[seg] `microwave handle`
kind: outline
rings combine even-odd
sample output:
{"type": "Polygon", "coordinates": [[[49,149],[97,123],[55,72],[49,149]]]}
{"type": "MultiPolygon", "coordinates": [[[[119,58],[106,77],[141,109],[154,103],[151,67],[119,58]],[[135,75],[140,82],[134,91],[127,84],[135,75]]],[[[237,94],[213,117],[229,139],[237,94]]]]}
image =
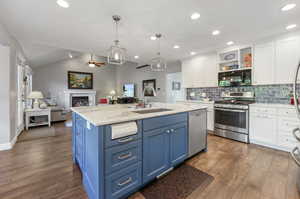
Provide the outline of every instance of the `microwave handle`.
{"type": "Polygon", "coordinates": [[[219,108],[215,108],[215,110],[225,111],[232,112],[238,112],[243,113],[248,112],[246,110],[242,110],[232,109],[225,109],[219,108]]]}

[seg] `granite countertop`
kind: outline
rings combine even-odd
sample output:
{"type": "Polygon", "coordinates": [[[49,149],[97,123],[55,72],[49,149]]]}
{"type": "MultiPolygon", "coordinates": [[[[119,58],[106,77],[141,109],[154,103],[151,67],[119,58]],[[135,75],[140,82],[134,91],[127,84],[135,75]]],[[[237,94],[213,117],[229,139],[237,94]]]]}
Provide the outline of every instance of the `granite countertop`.
{"type": "Polygon", "coordinates": [[[295,107],[294,105],[288,104],[283,104],[267,103],[252,103],[254,104],[250,104],[250,106],[258,106],[263,107],[278,108],[285,108],[294,109],[295,107]]]}
{"type": "Polygon", "coordinates": [[[187,105],[178,103],[177,104],[155,103],[151,109],[162,108],[172,109],[170,111],[166,111],[153,113],[141,114],[132,111],[144,110],[148,110],[149,108],[141,109],[135,109],[135,105],[130,104],[120,105],[122,104],[112,105],[102,105],[87,107],[75,107],[71,108],[72,111],[78,114],[91,123],[96,126],[106,125],[111,124],[124,122],[137,120],[154,117],[179,113],[188,112],[196,110],[207,109],[207,106],[203,105],[187,105]]]}

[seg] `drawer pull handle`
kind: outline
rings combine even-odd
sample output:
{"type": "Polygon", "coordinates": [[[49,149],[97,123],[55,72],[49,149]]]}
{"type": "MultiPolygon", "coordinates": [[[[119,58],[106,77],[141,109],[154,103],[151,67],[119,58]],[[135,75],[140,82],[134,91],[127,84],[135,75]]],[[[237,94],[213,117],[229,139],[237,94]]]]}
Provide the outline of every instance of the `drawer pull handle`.
{"type": "Polygon", "coordinates": [[[292,157],[298,166],[300,166],[300,161],[296,156],[295,152],[298,151],[299,153],[299,148],[297,147],[295,147],[290,153],[292,157]]]}
{"type": "Polygon", "coordinates": [[[300,142],[300,137],[295,133],[298,131],[300,131],[300,129],[299,128],[295,128],[293,131],[293,134],[296,139],[300,142]]]}
{"type": "Polygon", "coordinates": [[[118,142],[121,143],[129,142],[133,140],[133,138],[132,137],[128,137],[128,138],[119,139],[118,142]]]}
{"type": "Polygon", "coordinates": [[[132,182],[132,178],[130,176],[128,179],[122,182],[118,183],[119,186],[123,186],[131,182],[132,182]]]}
{"type": "Polygon", "coordinates": [[[119,157],[117,158],[121,160],[126,159],[132,156],[132,154],[130,151],[129,153],[120,155],[121,156],[117,156],[119,157]]]}

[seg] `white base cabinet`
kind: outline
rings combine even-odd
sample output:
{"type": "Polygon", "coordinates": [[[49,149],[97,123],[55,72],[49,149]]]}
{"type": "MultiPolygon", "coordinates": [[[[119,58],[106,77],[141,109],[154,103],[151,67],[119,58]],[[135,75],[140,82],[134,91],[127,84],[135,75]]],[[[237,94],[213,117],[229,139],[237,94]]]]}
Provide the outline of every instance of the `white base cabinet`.
{"type": "Polygon", "coordinates": [[[289,105],[282,105],[254,104],[250,106],[250,130],[249,135],[251,143],[257,144],[285,151],[289,151],[300,143],[293,137],[292,130],[299,126],[300,122],[297,117],[293,106],[289,105]]]}

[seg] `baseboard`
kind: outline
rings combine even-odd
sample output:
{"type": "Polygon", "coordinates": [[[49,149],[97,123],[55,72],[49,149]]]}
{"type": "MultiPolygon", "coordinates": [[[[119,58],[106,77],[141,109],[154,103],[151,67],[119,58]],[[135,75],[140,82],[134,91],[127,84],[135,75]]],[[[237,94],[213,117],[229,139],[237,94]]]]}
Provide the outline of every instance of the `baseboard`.
{"type": "Polygon", "coordinates": [[[17,140],[18,135],[17,135],[8,143],[0,144],[0,151],[7,150],[8,150],[12,149],[15,144],[17,140]]]}
{"type": "Polygon", "coordinates": [[[269,148],[270,148],[283,151],[287,152],[291,151],[287,148],[276,145],[271,144],[264,142],[256,140],[250,138],[250,143],[253,144],[259,145],[262,146],[269,148]]]}

